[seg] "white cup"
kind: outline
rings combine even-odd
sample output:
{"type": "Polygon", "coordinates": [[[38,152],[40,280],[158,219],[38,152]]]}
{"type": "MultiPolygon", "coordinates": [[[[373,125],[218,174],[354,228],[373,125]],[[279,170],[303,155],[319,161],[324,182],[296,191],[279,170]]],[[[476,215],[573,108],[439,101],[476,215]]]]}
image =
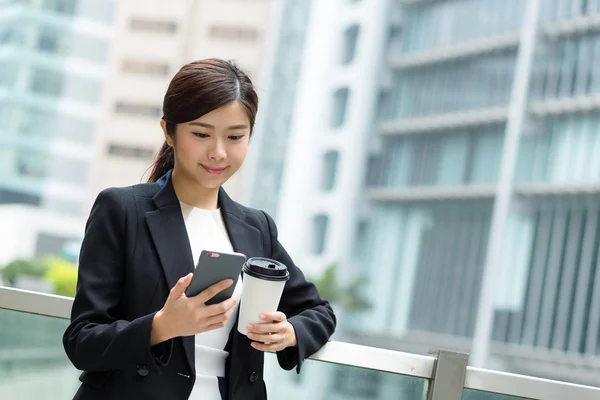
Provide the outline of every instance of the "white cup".
{"type": "Polygon", "coordinates": [[[261,322],[259,314],[277,311],[279,304],[286,282],[289,278],[289,273],[285,265],[274,260],[256,257],[247,260],[242,270],[244,272],[243,279],[243,285],[238,322],[238,330],[242,335],[247,335],[247,325],[252,323],[261,322]]]}

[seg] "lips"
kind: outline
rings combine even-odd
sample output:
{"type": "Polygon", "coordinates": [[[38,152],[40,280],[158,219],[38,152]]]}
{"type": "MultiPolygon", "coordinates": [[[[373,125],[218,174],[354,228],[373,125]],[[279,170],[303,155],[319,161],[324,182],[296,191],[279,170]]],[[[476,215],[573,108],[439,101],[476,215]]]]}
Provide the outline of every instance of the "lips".
{"type": "Polygon", "coordinates": [[[226,168],[212,168],[201,164],[205,171],[209,173],[209,174],[218,175],[222,173],[226,168]]]}

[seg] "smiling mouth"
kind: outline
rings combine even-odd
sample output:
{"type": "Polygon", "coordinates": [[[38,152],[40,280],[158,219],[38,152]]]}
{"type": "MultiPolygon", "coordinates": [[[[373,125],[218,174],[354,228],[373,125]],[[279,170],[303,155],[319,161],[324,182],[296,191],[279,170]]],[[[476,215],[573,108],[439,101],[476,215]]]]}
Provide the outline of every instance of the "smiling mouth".
{"type": "Polygon", "coordinates": [[[209,174],[218,175],[222,173],[227,167],[223,168],[212,168],[205,166],[201,164],[205,171],[209,173],[209,174]]]}

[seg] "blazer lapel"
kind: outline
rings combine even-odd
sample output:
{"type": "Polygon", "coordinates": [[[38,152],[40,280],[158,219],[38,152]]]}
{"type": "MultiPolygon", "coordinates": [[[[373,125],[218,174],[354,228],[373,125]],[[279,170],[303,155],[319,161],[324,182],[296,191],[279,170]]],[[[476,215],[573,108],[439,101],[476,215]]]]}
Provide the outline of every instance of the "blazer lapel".
{"type": "MultiPolygon", "coordinates": [[[[194,271],[194,263],[190,244],[182,214],[180,204],[175,193],[169,174],[168,179],[158,183],[163,184],[162,188],[153,199],[157,209],[145,214],[146,220],[169,288],[173,288],[180,278],[194,271]]],[[[190,366],[194,372],[194,336],[182,337],[185,352],[190,366]]]]}
{"type": "Polygon", "coordinates": [[[248,258],[256,256],[262,256],[264,251],[262,241],[262,237],[259,229],[251,225],[246,222],[244,213],[238,205],[230,199],[222,187],[219,191],[219,197],[218,202],[221,209],[224,222],[231,242],[233,247],[234,251],[244,254],[248,258]]]}

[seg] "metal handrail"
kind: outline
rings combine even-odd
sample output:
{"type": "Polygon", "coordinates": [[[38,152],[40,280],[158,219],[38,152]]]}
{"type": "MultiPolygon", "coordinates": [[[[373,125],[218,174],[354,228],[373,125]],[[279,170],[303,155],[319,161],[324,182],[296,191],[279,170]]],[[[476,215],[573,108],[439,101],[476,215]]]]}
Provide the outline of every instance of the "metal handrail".
{"type": "MultiPolygon", "coordinates": [[[[570,398],[580,400],[595,400],[600,398],[600,388],[579,385],[477,368],[468,367],[464,387],[468,389],[496,393],[530,399],[559,400],[570,398]]],[[[361,368],[431,380],[434,373],[435,357],[426,356],[333,341],[327,344],[318,352],[309,358],[313,360],[361,368]]],[[[0,287],[0,309],[4,309],[64,319],[69,319],[73,298],[4,287],[0,287]]]]}

